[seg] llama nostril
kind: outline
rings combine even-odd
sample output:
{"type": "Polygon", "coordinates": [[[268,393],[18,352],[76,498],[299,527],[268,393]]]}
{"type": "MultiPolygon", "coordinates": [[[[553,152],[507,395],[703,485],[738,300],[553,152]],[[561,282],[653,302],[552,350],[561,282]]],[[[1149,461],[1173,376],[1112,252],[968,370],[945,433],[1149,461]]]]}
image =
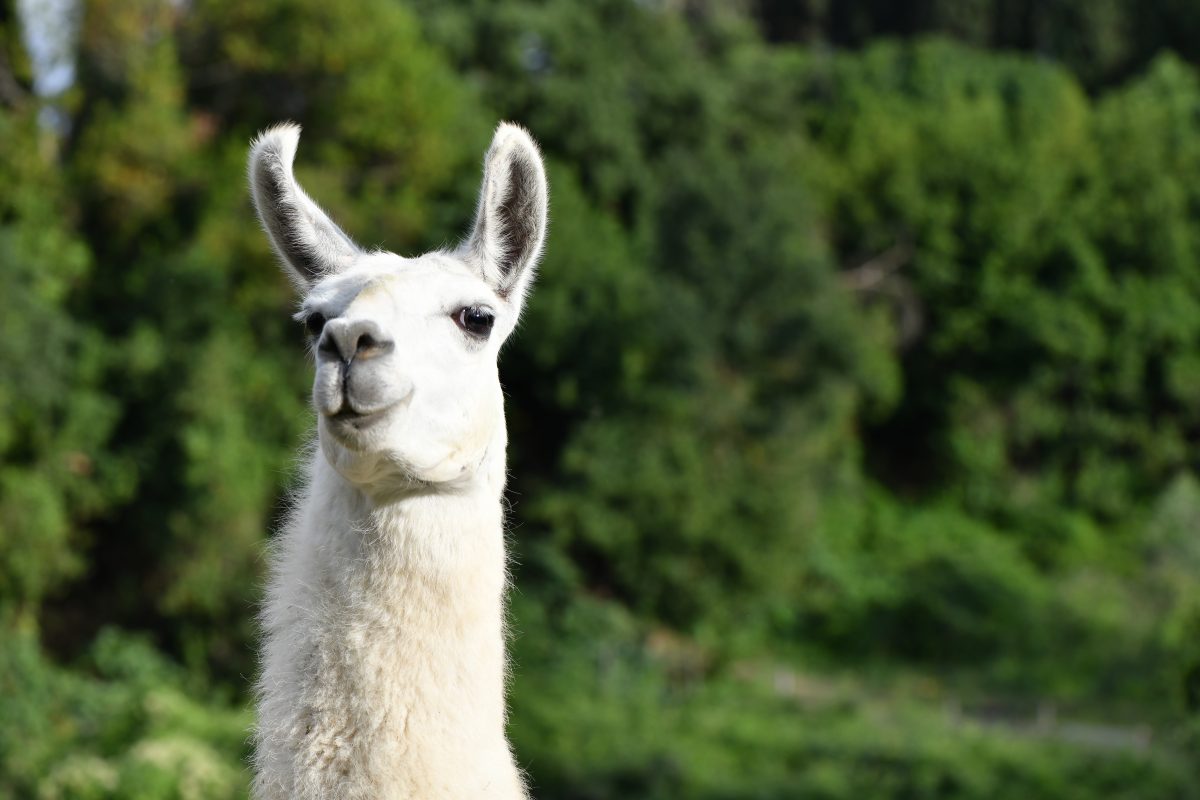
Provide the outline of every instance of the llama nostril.
{"type": "Polygon", "coordinates": [[[323,355],[335,358],[348,365],[356,359],[367,359],[388,353],[394,349],[394,345],[379,325],[368,320],[345,321],[335,319],[327,323],[318,348],[323,355]]]}
{"type": "Polygon", "coordinates": [[[337,343],[327,330],[319,340],[317,348],[319,353],[328,356],[341,360],[341,355],[337,343]]]}
{"type": "Polygon", "coordinates": [[[375,338],[368,334],[364,333],[357,341],[355,350],[357,355],[361,355],[366,351],[374,350],[378,344],[375,338]]]}
{"type": "Polygon", "coordinates": [[[355,352],[355,357],[362,359],[369,358],[389,352],[393,349],[393,343],[390,341],[383,341],[368,332],[364,332],[359,335],[356,343],[355,352]]]}

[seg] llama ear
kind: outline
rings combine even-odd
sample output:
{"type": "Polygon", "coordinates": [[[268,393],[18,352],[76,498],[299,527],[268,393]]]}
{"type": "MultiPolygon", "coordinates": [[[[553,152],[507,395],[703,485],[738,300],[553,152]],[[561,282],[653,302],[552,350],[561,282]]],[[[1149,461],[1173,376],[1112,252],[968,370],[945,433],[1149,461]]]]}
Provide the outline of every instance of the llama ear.
{"type": "Polygon", "coordinates": [[[475,221],[471,235],[459,252],[498,293],[519,308],[530,285],[543,248],[547,222],[548,193],[544,167],[537,145],[524,129],[514,124],[502,123],[498,128],[484,160],[484,173],[475,221]]]}
{"type": "Polygon", "coordinates": [[[352,264],[361,254],[362,250],[320,208],[302,189],[295,179],[292,166],[300,135],[300,127],[292,123],[284,123],[266,130],[253,142],[249,159],[249,176],[252,194],[259,219],[294,283],[303,291],[324,276],[340,272],[352,264]]]}

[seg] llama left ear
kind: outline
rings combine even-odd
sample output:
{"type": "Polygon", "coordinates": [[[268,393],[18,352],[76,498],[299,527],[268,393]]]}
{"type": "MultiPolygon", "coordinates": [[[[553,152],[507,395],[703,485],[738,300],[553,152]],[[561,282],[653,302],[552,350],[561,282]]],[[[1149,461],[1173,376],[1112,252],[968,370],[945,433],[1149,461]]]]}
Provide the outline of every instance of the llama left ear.
{"type": "Polygon", "coordinates": [[[519,309],[530,286],[543,249],[547,223],[548,194],[544,166],[537,146],[525,129],[510,123],[502,123],[498,128],[484,160],[484,174],[475,222],[470,236],[459,252],[498,293],[519,309]]]}
{"type": "Polygon", "coordinates": [[[303,293],[324,276],[338,273],[351,265],[362,254],[359,248],[300,187],[293,174],[293,163],[300,136],[300,126],[287,122],[264,131],[253,143],[248,164],[251,190],[256,210],[266,232],[294,284],[303,293]]]}

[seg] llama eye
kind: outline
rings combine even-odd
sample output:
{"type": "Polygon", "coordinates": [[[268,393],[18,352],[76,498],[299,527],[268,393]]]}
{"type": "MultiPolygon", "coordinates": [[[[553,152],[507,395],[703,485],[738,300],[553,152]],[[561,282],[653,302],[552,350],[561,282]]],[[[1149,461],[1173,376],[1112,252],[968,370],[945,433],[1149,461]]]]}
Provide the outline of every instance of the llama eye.
{"type": "Polygon", "coordinates": [[[475,336],[485,338],[489,335],[495,320],[494,315],[486,309],[476,306],[461,308],[455,316],[455,320],[462,329],[475,336]]]}
{"type": "Polygon", "coordinates": [[[306,317],[303,324],[307,332],[315,339],[320,336],[326,323],[326,318],[320,313],[315,312],[306,317]]]}

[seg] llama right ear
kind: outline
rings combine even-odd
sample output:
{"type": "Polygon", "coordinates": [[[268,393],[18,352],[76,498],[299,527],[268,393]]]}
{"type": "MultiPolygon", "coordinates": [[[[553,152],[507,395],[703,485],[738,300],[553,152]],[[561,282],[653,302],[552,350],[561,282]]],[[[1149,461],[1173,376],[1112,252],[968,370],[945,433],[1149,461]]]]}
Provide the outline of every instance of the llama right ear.
{"type": "Polygon", "coordinates": [[[303,292],[324,276],[338,273],[349,267],[363,252],[298,185],[293,174],[293,163],[300,135],[300,127],[292,123],[284,123],[266,130],[253,142],[249,159],[249,176],[252,194],[258,217],[294,283],[303,292]]]}
{"type": "Polygon", "coordinates": [[[484,160],[484,174],[475,221],[471,235],[460,250],[464,258],[499,295],[514,304],[518,311],[531,284],[537,263],[542,253],[547,223],[548,194],[544,166],[537,146],[523,127],[503,122],[498,128],[484,160]]]}

